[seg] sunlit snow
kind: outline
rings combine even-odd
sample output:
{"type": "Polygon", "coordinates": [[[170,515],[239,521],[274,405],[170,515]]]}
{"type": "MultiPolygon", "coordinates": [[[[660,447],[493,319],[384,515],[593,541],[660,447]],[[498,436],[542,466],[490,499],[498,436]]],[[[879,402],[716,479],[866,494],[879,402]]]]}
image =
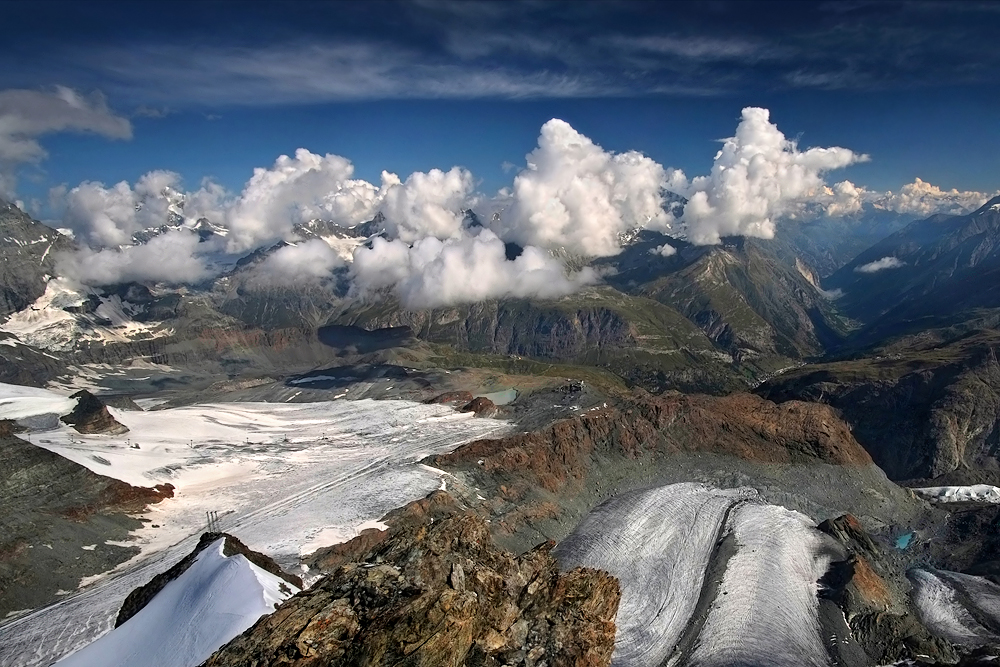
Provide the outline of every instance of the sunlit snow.
{"type": "Polygon", "coordinates": [[[62,667],[189,667],[200,664],[220,647],[247,629],[261,616],[273,612],[273,608],[299,590],[283,580],[261,569],[239,554],[227,557],[223,553],[224,539],[219,539],[199,554],[194,563],[179,577],[165,586],[143,609],[121,626],[58,663],[62,667]]]}

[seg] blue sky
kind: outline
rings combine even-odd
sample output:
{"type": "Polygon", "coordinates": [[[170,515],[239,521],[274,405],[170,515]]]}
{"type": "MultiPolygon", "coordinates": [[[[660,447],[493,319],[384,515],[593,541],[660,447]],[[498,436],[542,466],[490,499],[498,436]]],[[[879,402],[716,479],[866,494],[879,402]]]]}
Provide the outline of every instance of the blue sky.
{"type": "MultiPolygon", "coordinates": [[[[255,168],[299,147],[352,159],[358,177],[376,182],[382,168],[399,173],[461,165],[471,170],[485,193],[510,183],[504,161],[522,167],[544,121],[558,116],[610,151],[640,150],[663,165],[706,174],[721,138],[731,136],[744,106],[764,106],[785,135],[798,137],[802,146],[842,146],[870,155],[873,160],[843,169],[843,177],[877,190],[894,189],[918,177],[943,187],[991,192],[1000,188],[1000,52],[995,45],[1000,6],[996,3],[750,3],[447,2],[285,3],[54,3],[0,3],[0,24],[8,26],[0,59],[0,91],[18,89],[48,92],[65,85],[84,95],[102,94],[109,114],[129,120],[130,133],[117,126],[35,127],[32,136],[47,154],[4,164],[0,135],[0,167],[17,172],[16,195],[43,199],[49,188],[62,183],[132,181],[153,168],[180,172],[191,187],[208,175],[237,191],[255,168]]],[[[0,99],[0,120],[19,108],[0,99]]]]}

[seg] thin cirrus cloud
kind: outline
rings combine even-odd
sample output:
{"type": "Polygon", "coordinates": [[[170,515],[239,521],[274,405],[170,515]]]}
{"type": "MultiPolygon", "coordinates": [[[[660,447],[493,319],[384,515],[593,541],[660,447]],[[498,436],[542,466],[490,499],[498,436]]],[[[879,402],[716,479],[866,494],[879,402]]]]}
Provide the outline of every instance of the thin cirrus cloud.
{"type": "Polygon", "coordinates": [[[215,105],[230,104],[260,106],[374,99],[509,98],[606,96],[626,92],[622,86],[609,79],[586,72],[525,71],[491,65],[478,66],[432,57],[391,44],[339,41],[335,44],[274,44],[251,48],[227,47],[192,48],[178,45],[143,46],[125,51],[113,49],[90,57],[93,69],[102,72],[109,88],[121,97],[149,103],[189,103],[215,105]]]}

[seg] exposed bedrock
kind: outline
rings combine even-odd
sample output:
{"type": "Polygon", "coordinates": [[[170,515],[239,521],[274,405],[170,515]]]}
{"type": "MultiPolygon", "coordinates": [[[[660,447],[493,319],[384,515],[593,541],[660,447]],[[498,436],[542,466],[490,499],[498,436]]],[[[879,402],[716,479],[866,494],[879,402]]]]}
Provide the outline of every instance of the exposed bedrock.
{"type": "Polygon", "coordinates": [[[78,399],[77,405],[70,414],[61,417],[61,421],[72,426],[77,431],[84,434],[97,434],[118,435],[126,433],[130,430],[112,416],[103,402],[87,390],[82,390],[70,396],[78,399]]]}
{"type": "Polygon", "coordinates": [[[204,665],[214,667],[277,664],[301,667],[324,665],[378,666],[383,665],[553,666],[600,667],[609,664],[615,635],[614,619],[620,598],[618,582],[607,573],[583,568],[560,574],[547,543],[517,558],[495,547],[484,519],[471,514],[464,514],[394,533],[357,562],[347,563],[306,591],[298,594],[212,656],[204,665]]]}
{"type": "Polygon", "coordinates": [[[130,532],[140,527],[140,522],[131,516],[144,510],[147,505],[173,495],[173,486],[165,485],[152,489],[132,486],[123,482],[95,474],[84,467],[9,434],[14,429],[12,422],[0,422],[0,507],[4,508],[0,521],[0,620],[11,612],[34,608],[54,602],[58,590],[74,591],[81,578],[106,571],[135,555],[137,549],[115,545],[127,539],[130,532]]]}
{"type": "Polygon", "coordinates": [[[995,331],[978,332],[945,344],[925,343],[908,348],[886,350],[877,357],[815,365],[789,372],[761,386],[756,392],[774,401],[796,400],[819,401],[834,407],[852,427],[857,438],[891,479],[942,478],[941,484],[1000,483],[1000,366],[997,355],[1000,339],[995,331]]]}

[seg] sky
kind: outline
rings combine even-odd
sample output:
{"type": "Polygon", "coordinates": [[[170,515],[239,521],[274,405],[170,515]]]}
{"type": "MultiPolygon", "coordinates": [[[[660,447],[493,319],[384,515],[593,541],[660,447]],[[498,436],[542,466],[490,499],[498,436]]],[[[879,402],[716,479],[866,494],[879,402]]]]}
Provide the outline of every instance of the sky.
{"type": "Polygon", "coordinates": [[[237,190],[257,167],[300,148],[343,155],[356,163],[356,175],[375,182],[383,169],[401,173],[460,165],[472,170],[487,193],[510,183],[509,164],[521,164],[545,120],[560,117],[610,151],[639,150],[663,164],[698,173],[708,170],[720,139],[730,135],[743,106],[767,107],[783,132],[806,145],[838,145],[871,155],[872,161],[851,168],[846,176],[875,190],[893,189],[918,177],[945,188],[996,190],[1000,182],[1000,135],[996,107],[1000,85],[1000,52],[994,47],[1000,8],[996,3],[915,2],[763,3],[437,2],[161,3],[43,2],[0,3],[0,22],[8,26],[0,59],[0,89],[50,91],[62,85],[85,95],[103,95],[109,110],[128,121],[131,132],[49,131],[37,135],[46,157],[18,163],[18,197],[37,198],[58,183],[133,181],[154,168],[179,172],[190,186],[209,176],[237,190]]]}
{"type": "MultiPolygon", "coordinates": [[[[133,253],[121,252],[136,231],[161,224],[183,199],[185,217],[203,218],[229,230],[213,251],[236,255],[279,240],[295,242],[293,224],[317,217],[353,225],[381,211],[391,227],[388,240],[350,268],[360,291],[391,287],[415,305],[439,303],[443,281],[490,274],[485,291],[448,297],[444,301],[489,299],[492,287],[523,295],[572,290],[601,280],[597,274],[569,274],[550,254],[559,249],[590,257],[619,253],[618,233],[641,226],[709,245],[732,233],[770,238],[777,219],[853,215],[870,205],[913,216],[973,209],[1000,191],[1000,51],[994,47],[1000,4],[988,2],[506,2],[444,1],[292,2],[33,2],[0,2],[0,24],[8,26],[0,56],[0,193],[44,221],[71,230],[86,247],[65,266],[90,283],[120,279],[201,280],[211,275],[206,249],[193,234],[170,234],[133,253]],[[464,207],[499,216],[484,235],[474,235],[462,223],[464,207]],[[516,267],[502,255],[504,241],[527,248],[516,267]],[[689,200],[682,211],[664,209],[663,189],[689,200]]],[[[331,248],[306,244],[284,252],[273,274],[283,276],[307,258],[322,278],[340,261],[331,248]]]]}

